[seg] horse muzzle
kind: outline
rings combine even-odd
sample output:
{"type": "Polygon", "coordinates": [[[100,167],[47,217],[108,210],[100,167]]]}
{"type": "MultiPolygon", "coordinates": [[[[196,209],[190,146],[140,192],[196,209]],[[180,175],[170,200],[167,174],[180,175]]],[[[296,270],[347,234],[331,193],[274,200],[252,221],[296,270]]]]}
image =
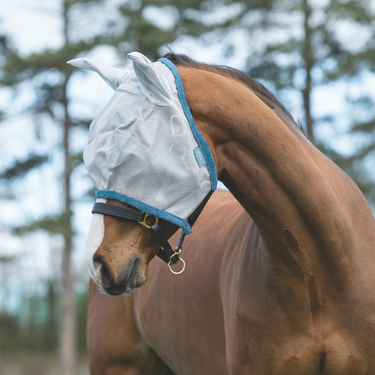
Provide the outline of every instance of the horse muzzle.
{"type": "Polygon", "coordinates": [[[136,284],[144,284],[138,282],[140,265],[141,261],[140,257],[136,255],[130,260],[119,274],[115,275],[105,259],[100,255],[94,257],[95,271],[96,280],[95,281],[99,288],[106,294],[114,296],[130,293],[138,286],[141,286],[136,284]]]}

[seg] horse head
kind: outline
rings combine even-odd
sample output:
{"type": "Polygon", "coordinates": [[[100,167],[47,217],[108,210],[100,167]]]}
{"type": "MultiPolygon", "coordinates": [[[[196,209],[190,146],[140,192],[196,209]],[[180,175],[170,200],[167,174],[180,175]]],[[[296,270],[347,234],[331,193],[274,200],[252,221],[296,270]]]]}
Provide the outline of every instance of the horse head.
{"type": "MultiPolygon", "coordinates": [[[[104,215],[99,213],[94,213],[92,219],[88,240],[87,249],[87,264],[90,275],[92,279],[103,293],[111,295],[118,295],[132,292],[134,288],[142,286],[147,281],[148,271],[148,265],[151,260],[160,250],[160,245],[153,234],[149,227],[155,223],[155,217],[149,215],[145,220],[146,227],[137,222],[108,215],[104,215]]],[[[177,229],[177,226],[164,220],[159,220],[159,226],[168,239],[177,229]]],[[[132,207],[119,201],[102,199],[97,200],[112,206],[129,208],[132,207]]]]}
{"type": "Polygon", "coordinates": [[[90,276],[105,294],[116,295],[132,292],[135,288],[143,285],[147,279],[147,268],[151,259],[157,254],[171,267],[178,261],[184,235],[190,233],[192,225],[210,196],[216,188],[217,181],[215,165],[211,151],[196,126],[187,105],[179,72],[171,62],[165,59],[154,63],[140,53],[132,53],[128,55],[133,61],[134,72],[105,66],[89,59],[76,59],[68,62],[76,67],[97,72],[116,92],[90,126],[88,144],[84,152],[84,162],[95,184],[98,201],[94,206],[87,250],[87,263],[90,276]],[[175,251],[169,244],[168,239],[179,227],[183,230],[175,251]]]}

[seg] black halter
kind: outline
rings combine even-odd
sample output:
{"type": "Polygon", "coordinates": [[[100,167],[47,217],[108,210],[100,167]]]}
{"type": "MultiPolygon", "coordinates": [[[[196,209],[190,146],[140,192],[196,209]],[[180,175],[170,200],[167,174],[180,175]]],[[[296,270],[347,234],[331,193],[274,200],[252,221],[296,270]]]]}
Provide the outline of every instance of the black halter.
{"type": "Polygon", "coordinates": [[[167,263],[176,264],[179,259],[178,254],[181,248],[185,235],[186,234],[182,232],[175,250],[171,246],[168,241],[158,224],[158,219],[159,218],[155,217],[155,223],[151,225],[147,225],[145,221],[147,217],[152,216],[144,212],[137,211],[133,209],[121,207],[105,203],[97,202],[93,205],[92,213],[98,213],[131,220],[136,221],[147,228],[152,230],[153,233],[159,242],[161,246],[161,248],[157,255],[164,261],[167,263]]]}
{"type": "MultiPolygon", "coordinates": [[[[176,248],[173,250],[163,232],[158,224],[158,217],[130,208],[126,208],[100,202],[96,202],[93,206],[91,213],[97,213],[131,220],[136,221],[140,224],[151,230],[161,246],[161,248],[157,254],[159,258],[160,258],[170,266],[176,264],[180,259],[181,248],[186,235],[183,231],[179,238],[176,248]],[[150,216],[155,218],[155,223],[151,225],[147,225],[145,219],[150,216]]],[[[209,193],[198,207],[189,217],[187,221],[192,227],[208,200],[212,196],[213,190],[209,193]]]]}

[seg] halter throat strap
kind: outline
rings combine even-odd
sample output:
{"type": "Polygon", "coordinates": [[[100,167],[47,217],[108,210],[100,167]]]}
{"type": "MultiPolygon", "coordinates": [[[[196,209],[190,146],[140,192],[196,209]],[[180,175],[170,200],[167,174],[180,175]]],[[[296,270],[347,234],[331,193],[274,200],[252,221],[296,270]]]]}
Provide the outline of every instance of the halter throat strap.
{"type": "Polygon", "coordinates": [[[158,241],[161,246],[161,248],[157,254],[159,258],[160,258],[165,262],[172,265],[177,263],[179,259],[179,252],[181,251],[181,247],[185,237],[185,233],[182,232],[176,247],[174,251],[172,248],[162,230],[157,222],[149,226],[145,224],[145,220],[147,216],[153,216],[146,213],[129,208],[120,207],[106,203],[96,202],[93,206],[92,210],[92,214],[96,213],[103,214],[115,217],[136,221],[141,224],[150,229],[158,241]]]}

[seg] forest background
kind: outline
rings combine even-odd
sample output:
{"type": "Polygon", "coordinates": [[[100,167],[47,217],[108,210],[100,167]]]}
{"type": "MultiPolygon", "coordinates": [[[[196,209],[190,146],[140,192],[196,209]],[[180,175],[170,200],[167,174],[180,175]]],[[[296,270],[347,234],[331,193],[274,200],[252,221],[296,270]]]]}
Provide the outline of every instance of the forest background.
{"type": "Polygon", "coordinates": [[[219,0],[158,0],[15,0],[0,7],[0,340],[0,374],[12,375],[53,374],[71,375],[88,373],[85,355],[85,329],[88,277],[85,267],[85,243],[91,217],[90,210],[94,200],[93,185],[82,162],[82,152],[86,143],[89,124],[111,95],[111,90],[96,75],[79,71],[65,64],[68,60],[83,56],[117,67],[132,68],[126,56],[127,52],[138,51],[155,61],[170,49],[204,62],[228,65],[244,71],[257,79],[275,94],[305,129],[311,141],[350,175],[362,190],[373,210],[375,206],[375,53],[375,0],[249,0],[241,1],[219,0]]]}

